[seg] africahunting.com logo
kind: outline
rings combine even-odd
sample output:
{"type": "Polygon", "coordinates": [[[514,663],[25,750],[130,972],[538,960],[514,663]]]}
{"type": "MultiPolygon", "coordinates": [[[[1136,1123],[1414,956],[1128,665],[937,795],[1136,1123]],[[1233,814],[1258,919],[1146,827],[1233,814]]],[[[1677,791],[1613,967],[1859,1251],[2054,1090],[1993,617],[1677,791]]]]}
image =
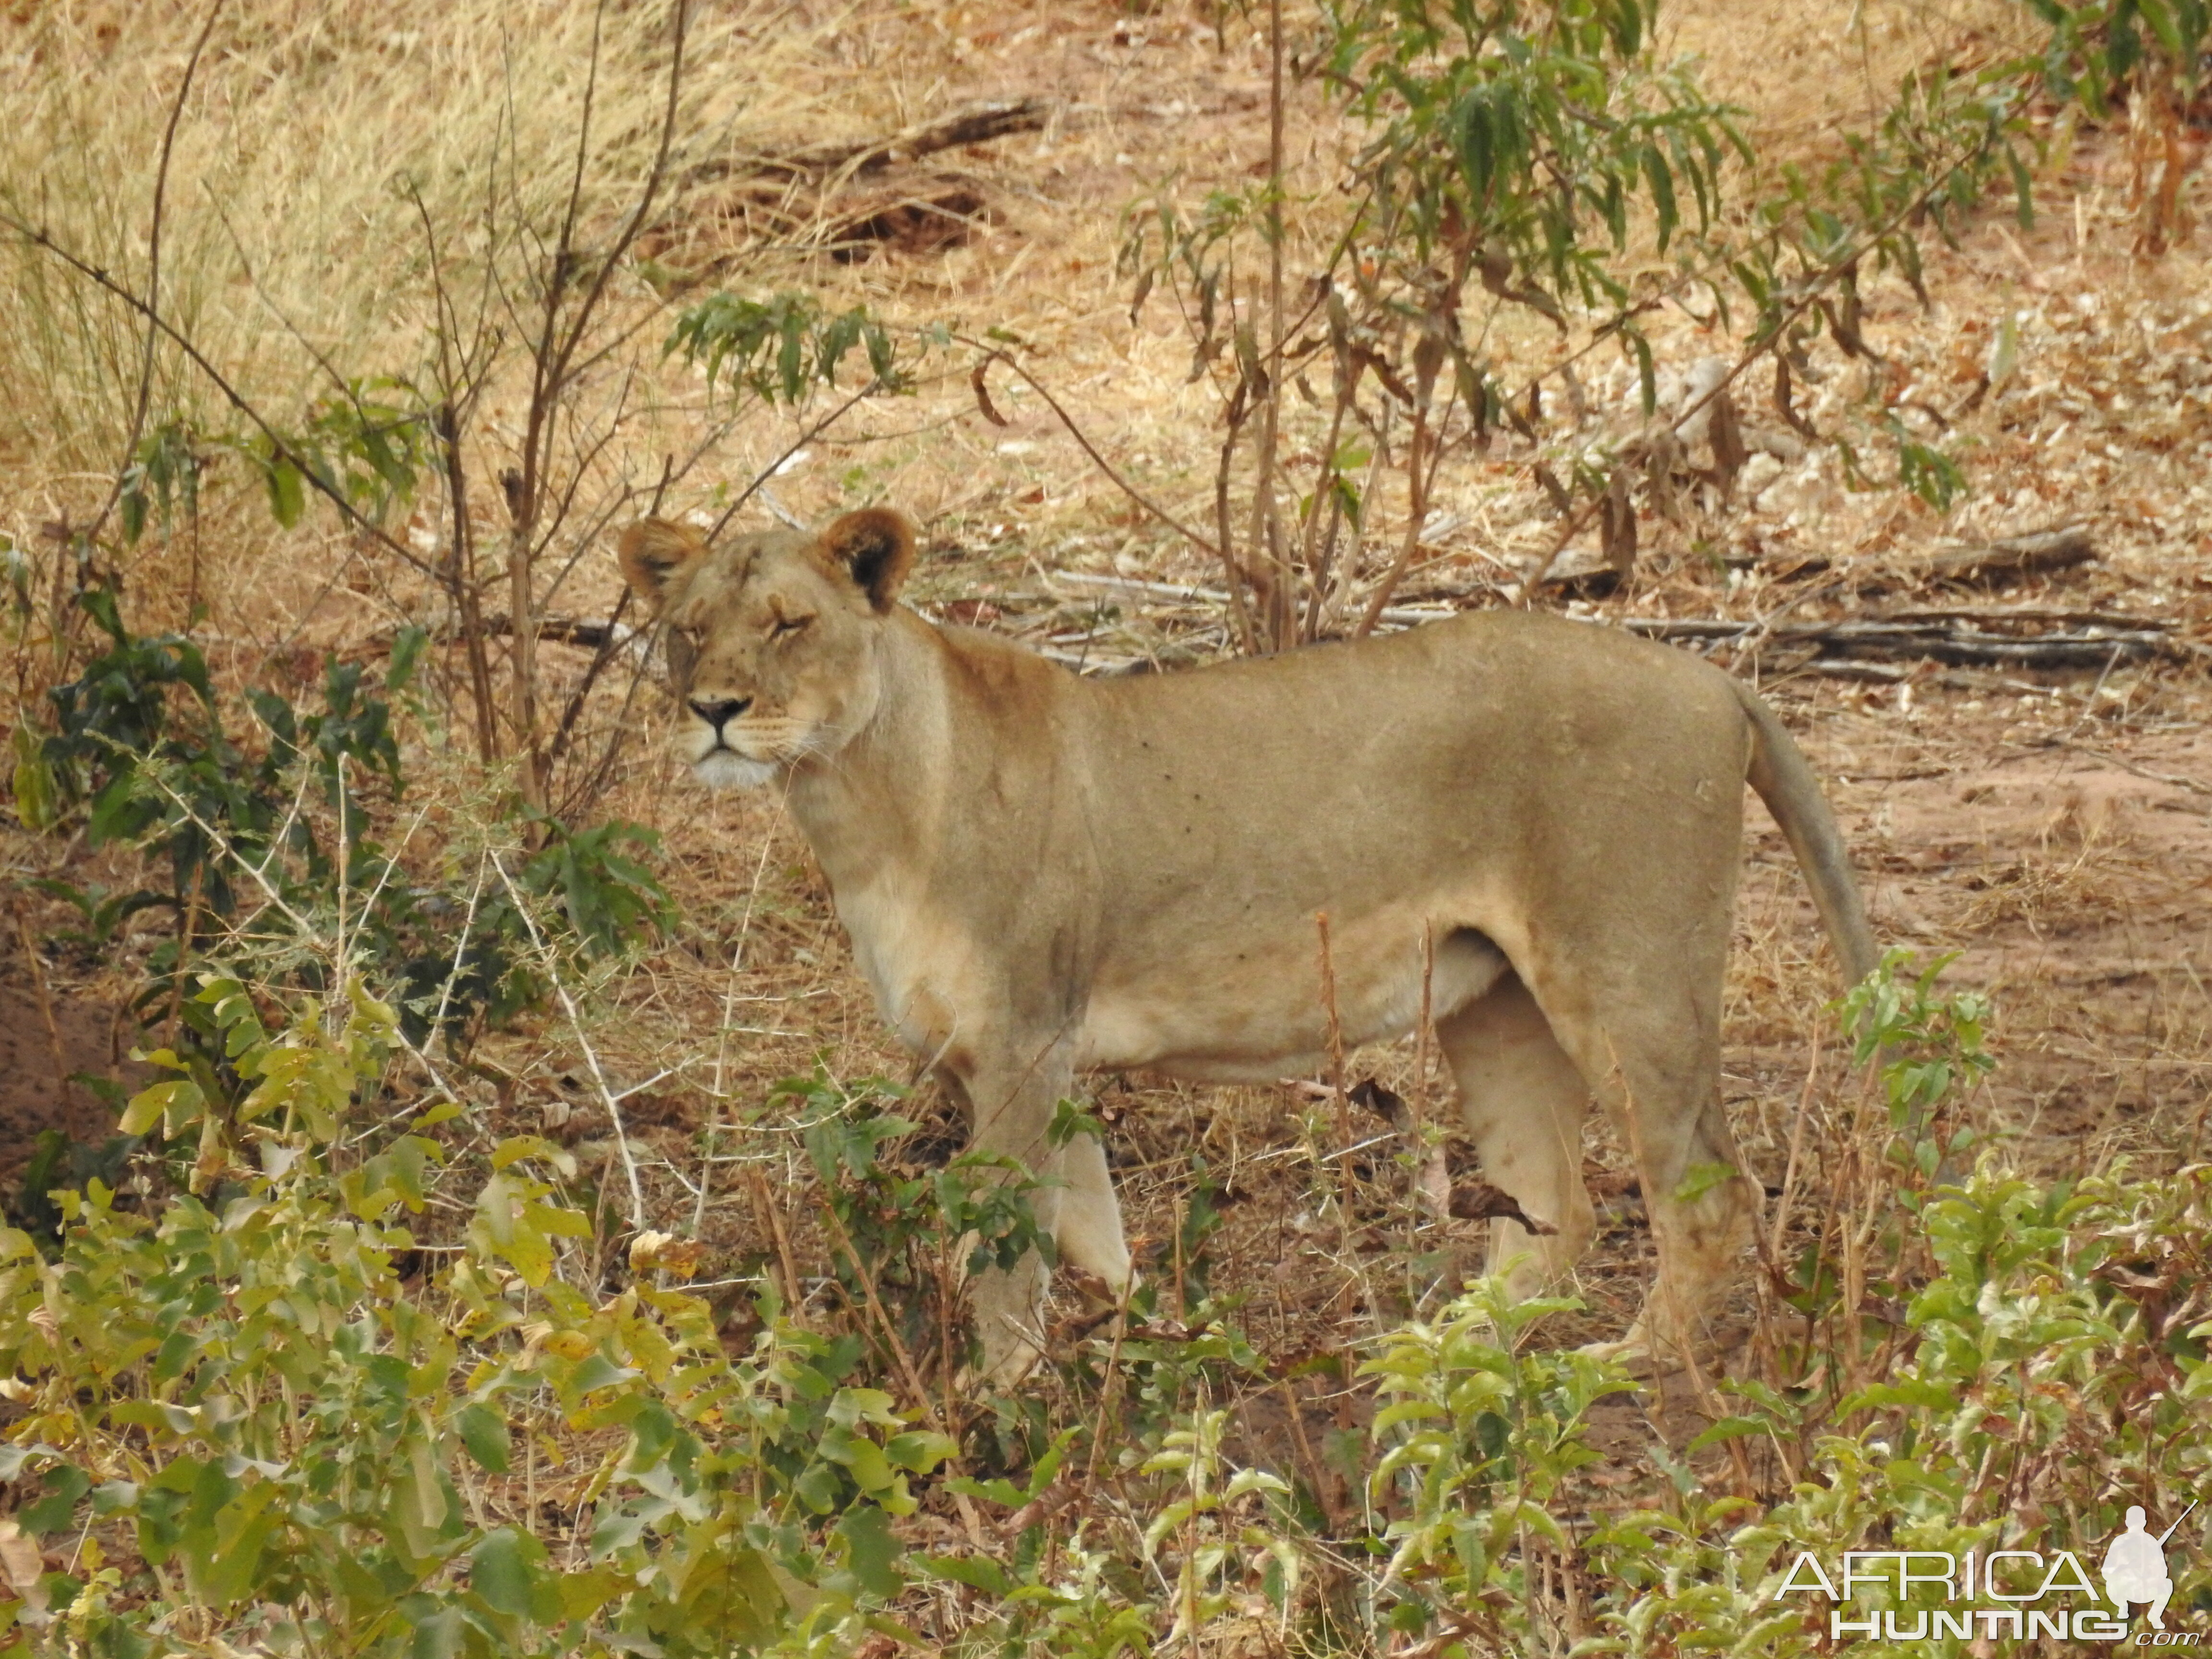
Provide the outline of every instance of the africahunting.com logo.
{"type": "Polygon", "coordinates": [[[2151,1534],[2145,1509],[2131,1506],[2124,1529],[2106,1546],[2095,1583],[2075,1553],[2003,1549],[1966,1553],[1905,1550],[1850,1552],[1826,1565],[1813,1552],[1800,1552],[1774,1594],[1777,1601],[1794,1594],[1820,1595],[1830,1601],[1830,1637],[1910,1644],[1953,1639],[2017,1642],[2039,1638],[2149,1647],[2203,1647],[2203,1632],[2167,1628],[2166,1615],[2174,1589],[2165,1548],[2189,1510],[2160,1534],[2151,1534]],[[1862,1600],[1897,1605],[1866,1607],[1862,1600]],[[2133,1627],[2138,1612],[2144,1627],[2133,1627]]]}

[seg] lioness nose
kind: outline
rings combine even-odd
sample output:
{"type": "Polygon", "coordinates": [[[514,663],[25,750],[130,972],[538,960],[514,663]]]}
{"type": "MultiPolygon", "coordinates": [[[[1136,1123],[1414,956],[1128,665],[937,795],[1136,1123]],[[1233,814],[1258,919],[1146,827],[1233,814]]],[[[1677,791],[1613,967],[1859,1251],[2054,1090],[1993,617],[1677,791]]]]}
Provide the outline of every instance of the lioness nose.
{"type": "Polygon", "coordinates": [[[751,698],[708,701],[695,699],[688,701],[690,709],[718,732],[725,724],[742,714],[750,705],[751,698]]]}

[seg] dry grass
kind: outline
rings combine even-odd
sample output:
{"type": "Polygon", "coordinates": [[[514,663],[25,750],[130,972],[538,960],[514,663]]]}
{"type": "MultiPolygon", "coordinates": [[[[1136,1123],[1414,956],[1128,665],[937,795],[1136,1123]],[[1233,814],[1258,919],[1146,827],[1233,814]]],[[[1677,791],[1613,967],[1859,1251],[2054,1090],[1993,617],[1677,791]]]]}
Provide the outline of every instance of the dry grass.
{"type": "Polygon", "coordinates": [[[1878,122],[1900,79],[1936,63],[1967,70],[2034,52],[2040,44],[2025,9],[2007,0],[1869,0],[1853,5],[1806,5],[1799,0],[1736,0],[1736,3],[1677,5],[1662,12],[1661,38],[1664,49],[1698,58],[1708,89],[1748,111],[1747,128],[1763,161],[1804,163],[1833,156],[1845,132],[1865,131],[1878,122]]]}
{"type": "MultiPolygon", "coordinates": [[[[162,226],[161,309],[251,397],[279,405],[328,392],[318,356],[350,374],[417,373],[434,322],[423,221],[437,228],[457,278],[481,265],[518,275],[520,244],[547,236],[567,204],[587,101],[591,114],[578,206],[587,226],[627,210],[649,167],[664,90],[666,29],[661,7],[595,15],[592,7],[400,3],[371,8],[258,3],[218,11],[176,128],[162,226]],[[605,39],[594,84],[592,33],[604,23],[605,39]]],[[[15,114],[0,144],[0,204],[143,289],[155,178],[167,125],[207,7],[59,4],[0,27],[0,84],[15,114]]],[[[135,389],[142,327],[119,307],[94,303],[44,255],[9,240],[0,313],[15,386],[0,442],[24,459],[106,467],[121,406],[135,389]]],[[[782,9],[764,4],[717,7],[696,22],[690,51],[717,70],[687,81],[679,165],[693,166],[783,140],[819,119],[820,103],[793,71],[815,43],[782,9]]],[[[207,386],[167,349],[159,354],[156,410],[225,415],[207,386]]],[[[532,296],[511,292],[501,299],[520,313],[532,296]]]]}

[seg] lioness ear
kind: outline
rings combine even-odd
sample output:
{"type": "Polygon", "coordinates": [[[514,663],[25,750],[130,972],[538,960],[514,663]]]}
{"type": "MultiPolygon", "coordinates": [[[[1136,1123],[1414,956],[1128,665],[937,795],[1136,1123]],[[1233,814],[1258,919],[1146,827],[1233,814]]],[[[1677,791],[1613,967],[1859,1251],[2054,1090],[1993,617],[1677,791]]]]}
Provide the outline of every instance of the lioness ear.
{"type": "Polygon", "coordinates": [[[912,566],[915,552],[915,532],[903,516],[890,509],[872,508],[846,514],[829,526],[821,537],[820,548],[833,567],[843,569],[866,594],[873,608],[879,613],[889,611],[912,566]]]}
{"type": "Polygon", "coordinates": [[[650,517],[632,524],[623,532],[618,543],[618,562],[627,581],[638,594],[658,609],[672,582],[708,550],[705,538],[693,526],[650,517]]]}

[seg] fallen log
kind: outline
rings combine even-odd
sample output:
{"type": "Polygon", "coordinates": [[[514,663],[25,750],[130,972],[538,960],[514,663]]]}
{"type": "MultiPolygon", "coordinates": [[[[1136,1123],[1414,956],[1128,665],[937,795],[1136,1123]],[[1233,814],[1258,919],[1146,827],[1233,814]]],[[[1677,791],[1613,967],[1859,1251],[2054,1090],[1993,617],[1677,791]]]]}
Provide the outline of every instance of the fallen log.
{"type": "MultiPolygon", "coordinates": [[[[543,642],[570,645],[589,649],[635,647],[643,643],[651,629],[617,619],[601,620],[555,616],[539,620],[535,636],[543,642]]],[[[448,617],[428,625],[425,630],[432,641],[444,646],[465,639],[466,632],[459,619],[448,617]]],[[[481,627],[483,638],[511,637],[514,630],[510,617],[501,611],[483,617],[481,627]]],[[[361,646],[371,651],[389,652],[397,641],[400,629],[388,626],[361,641],[361,646]]]]}
{"type": "Polygon", "coordinates": [[[1925,574],[1934,580],[1965,585],[2003,583],[2030,574],[2043,574],[2093,562],[2099,556],[2087,529],[2076,526],[2001,538],[1983,546],[1937,554],[1926,562],[1925,574]]]}
{"type": "Polygon", "coordinates": [[[1876,620],[1792,627],[1776,632],[1777,643],[1814,646],[1842,655],[1887,660],[1920,659],[1955,665],[2101,668],[2115,661],[2160,656],[2187,660],[2192,653],[2187,644],[2157,631],[2105,627],[2063,629],[2027,636],[1998,634],[1957,624],[1928,623],[1891,625],[1876,620]]]}
{"type": "Polygon", "coordinates": [[[2069,625],[2037,632],[2002,632],[1987,624],[2040,617],[2053,613],[1955,611],[1910,612],[1829,622],[1786,624],[1766,629],[1756,620],[1627,617],[1618,624],[1642,636],[1705,644],[1749,644],[1754,655],[1774,647],[1809,648],[1816,656],[1808,671],[1838,660],[1929,660],[1960,665],[2102,669],[2115,662],[2154,658],[2202,664],[2212,659],[2212,648],[2177,633],[2166,619],[2088,612],[2068,612],[2069,625]]]}
{"type": "Polygon", "coordinates": [[[791,179],[864,173],[945,150],[1043,128],[1052,107],[1050,101],[1038,97],[980,103],[904,129],[894,135],[859,141],[822,142],[785,151],[739,155],[702,162],[687,170],[682,181],[688,185],[778,177],[791,179]]]}

